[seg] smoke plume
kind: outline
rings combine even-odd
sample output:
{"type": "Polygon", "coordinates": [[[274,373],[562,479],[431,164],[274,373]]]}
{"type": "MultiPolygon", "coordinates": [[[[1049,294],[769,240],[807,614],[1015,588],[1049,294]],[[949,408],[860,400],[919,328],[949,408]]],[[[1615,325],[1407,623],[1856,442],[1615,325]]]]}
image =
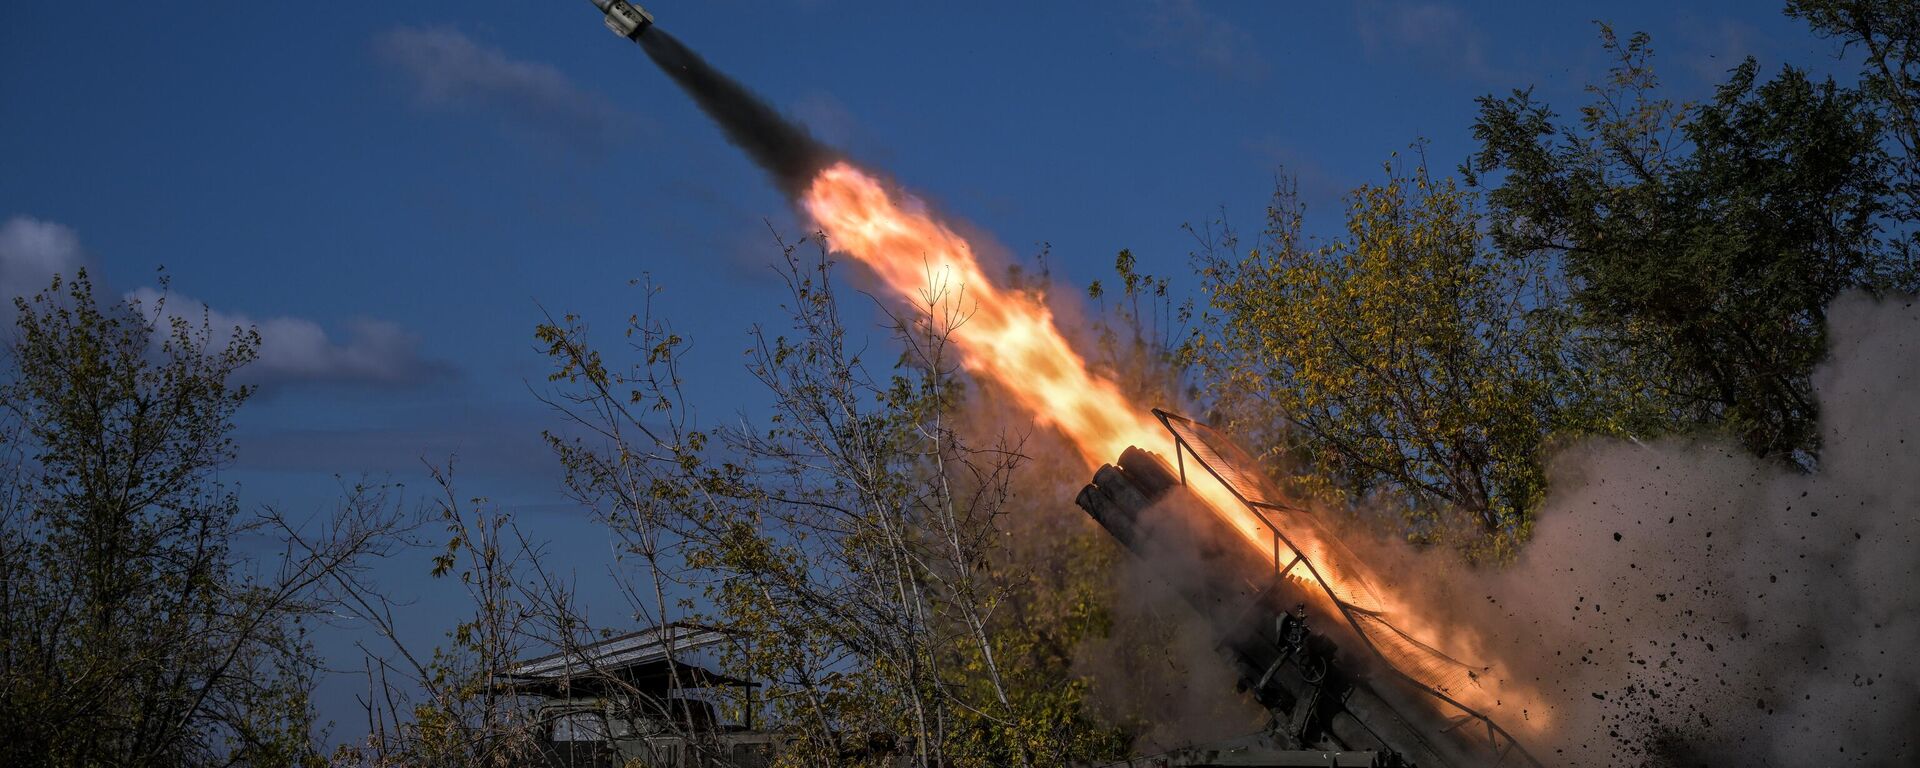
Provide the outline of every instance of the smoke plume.
{"type": "Polygon", "coordinates": [[[1920,667],[1911,656],[1920,646],[1920,415],[1920,306],[1910,299],[1882,301],[1849,295],[1829,308],[1830,358],[1814,377],[1820,399],[1824,448],[1818,472],[1801,473],[1717,442],[1593,443],[1565,452],[1554,464],[1553,490],[1520,562],[1501,574],[1445,573],[1438,557],[1407,557],[1404,547],[1379,547],[1369,558],[1390,568],[1391,588],[1438,602],[1487,632],[1482,659],[1499,661],[1504,675],[1536,683],[1553,701],[1548,736],[1529,746],[1551,765],[1895,766],[1920,764],[1920,667]]]}
{"type": "Polygon", "coordinates": [[[1180,523],[1214,514],[1190,494],[1170,493],[1137,516],[1136,542],[1114,565],[1114,597],[1107,634],[1076,649],[1074,671],[1090,680],[1093,704],[1110,721],[1130,724],[1136,730],[1132,749],[1139,754],[1154,754],[1261,733],[1270,717],[1266,710],[1240,689],[1240,676],[1221,651],[1231,639],[1218,634],[1224,627],[1244,628],[1242,612],[1255,589],[1249,581],[1245,592],[1206,607],[1189,604],[1182,594],[1211,594],[1222,598],[1209,574],[1242,572],[1243,560],[1221,561],[1219,553],[1244,553],[1244,541],[1218,538],[1220,528],[1201,528],[1180,523]]]}
{"type": "Polygon", "coordinates": [[[689,95],[707,115],[718,123],[730,142],[747,153],[755,163],[772,176],[777,188],[790,197],[797,197],[820,170],[838,157],[835,151],[814,139],[805,127],[789,119],[737,81],[725,75],[672,36],[656,27],[647,28],[638,41],[650,58],[689,95]]]}

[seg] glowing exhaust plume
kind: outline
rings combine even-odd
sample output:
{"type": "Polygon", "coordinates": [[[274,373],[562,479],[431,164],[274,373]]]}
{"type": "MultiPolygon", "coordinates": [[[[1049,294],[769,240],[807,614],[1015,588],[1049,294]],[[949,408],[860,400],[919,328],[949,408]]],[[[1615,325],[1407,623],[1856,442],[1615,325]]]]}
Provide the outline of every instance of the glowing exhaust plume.
{"type": "MultiPolygon", "coordinates": [[[[1027,297],[1003,293],[983,272],[968,243],[914,203],[895,200],[880,182],[843,162],[821,171],[802,199],[803,206],[821,227],[834,249],[856,257],[901,296],[913,296],[927,288],[930,275],[964,287],[964,298],[948,292],[946,301],[964,300],[969,317],[958,335],[962,362],[972,373],[991,379],[1038,420],[1061,431],[1095,468],[1133,445],[1159,445],[1167,442],[1166,433],[1145,409],[1129,401],[1113,382],[1094,375],[1056,327],[1049,309],[1027,297]]],[[[1217,509],[1228,510],[1242,507],[1229,491],[1211,478],[1193,478],[1193,489],[1217,509]]],[[[1250,513],[1225,516],[1251,541],[1266,549],[1272,540],[1264,525],[1250,513]]]]}
{"type": "MultiPolygon", "coordinates": [[[[916,201],[893,196],[880,181],[841,161],[822,170],[801,194],[800,202],[826,235],[832,248],[858,259],[902,298],[924,295],[931,283],[960,289],[937,293],[944,307],[968,318],[954,334],[963,364],[972,374],[992,381],[1036,420],[1061,432],[1095,468],[1132,446],[1153,447],[1170,456],[1171,440],[1147,408],[1128,400],[1114,382],[1094,374],[1058,329],[1048,308],[1030,297],[1001,291],[984,273],[969,244],[916,201]]],[[[1341,601],[1367,615],[1391,615],[1394,625],[1433,646],[1440,637],[1458,641],[1465,632],[1436,622],[1422,621],[1403,606],[1385,603],[1335,541],[1324,540],[1316,525],[1285,532],[1315,566],[1341,601]]],[[[1517,708],[1514,693],[1489,691],[1492,681],[1441,680],[1417,648],[1385,641],[1368,631],[1383,655],[1402,672],[1481,710],[1517,708]]],[[[1266,557],[1275,556],[1273,535],[1260,519],[1207,472],[1188,472],[1189,487],[1266,557]]],[[[1543,723],[1544,711],[1535,705],[1526,721],[1535,728],[1543,723]]],[[[1282,546],[1277,554],[1290,563],[1294,554],[1282,546]]]]}

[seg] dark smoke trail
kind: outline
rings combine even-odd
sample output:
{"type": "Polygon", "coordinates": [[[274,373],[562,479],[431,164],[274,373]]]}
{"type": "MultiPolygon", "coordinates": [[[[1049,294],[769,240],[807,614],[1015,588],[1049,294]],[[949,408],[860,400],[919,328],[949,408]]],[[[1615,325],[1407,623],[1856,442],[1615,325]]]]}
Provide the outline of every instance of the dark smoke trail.
{"type": "Polygon", "coordinates": [[[818,172],[836,158],[837,152],[814,139],[804,126],[789,120],[741,84],[722,73],[670,35],[653,26],[640,35],[639,42],[650,58],[684,89],[708,116],[720,124],[730,143],[746,151],[756,164],[769,173],[780,190],[791,198],[799,195],[818,172]]]}

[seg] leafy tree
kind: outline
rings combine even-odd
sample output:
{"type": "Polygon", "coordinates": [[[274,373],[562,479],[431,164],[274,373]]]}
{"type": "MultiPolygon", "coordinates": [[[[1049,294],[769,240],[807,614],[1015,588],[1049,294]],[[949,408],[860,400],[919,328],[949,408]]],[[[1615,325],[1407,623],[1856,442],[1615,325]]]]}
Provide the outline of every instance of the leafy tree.
{"type": "Polygon", "coordinates": [[[232,419],[253,390],[232,380],[255,357],[260,337],[249,329],[216,329],[167,311],[164,300],[102,302],[84,271],[30,299],[16,299],[16,330],[0,382],[0,675],[0,764],[24,766],[316,765],[320,760],[309,697],[319,663],[305,637],[307,623],[340,607],[325,585],[360,571],[366,558],[388,553],[403,525],[378,498],[357,489],[319,526],[293,521],[270,507],[244,513],[217,473],[233,458],[232,419]],[[250,554],[240,543],[287,542],[278,559],[250,554]]]}
{"type": "Polygon", "coordinates": [[[1181,353],[1209,380],[1213,406],[1273,459],[1291,456],[1309,469],[1294,479],[1307,493],[1335,502],[1385,505],[1401,511],[1412,536],[1430,541],[1444,537],[1448,513],[1464,512],[1474,524],[1467,545],[1483,554],[1502,556],[1527,533],[1531,511],[1544,492],[1542,445],[1549,435],[1569,427],[1579,411],[1580,388],[1561,358],[1565,329],[1555,312],[1555,286],[1541,266],[1485,248],[1473,194],[1419,166],[1406,173],[1389,166],[1387,182],[1358,188],[1349,200],[1347,238],[1319,247],[1308,246],[1300,232],[1301,208],[1284,187],[1269,212],[1261,241],[1242,254],[1231,231],[1209,245],[1198,261],[1207,308],[1181,353]]]}
{"type": "Polygon", "coordinates": [[[244,532],[234,495],[218,482],[216,471],[232,457],[231,418],[251,391],[230,378],[256,355],[258,336],[242,331],[220,344],[212,330],[134,303],[100,305],[85,272],[29,300],[16,298],[18,328],[0,398],[11,421],[14,455],[0,557],[6,588],[0,596],[0,763],[11,765],[185,765],[221,762],[284,766],[311,757],[307,695],[314,663],[299,626],[310,569],[302,565],[271,579],[250,579],[237,572],[234,538],[244,532]]]}
{"type": "Polygon", "coordinates": [[[1078,635],[1094,624],[1080,595],[1055,595],[1023,569],[1010,541],[1007,514],[1019,501],[1020,445],[995,433],[970,435],[954,418],[964,400],[948,343],[952,329],[967,319],[942,298],[958,286],[931,284],[913,311],[893,318],[895,339],[906,352],[890,370],[869,365],[858,332],[845,326],[824,246],[815,259],[784,249],[790,328],[782,334],[756,329],[747,364],[772,401],[764,423],[697,430],[676,362],[686,342],[647,313],[630,318],[627,334],[642,360],[625,369],[609,366],[574,317],[548,323],[537,332],[556,365],[554,403],[597,438],[591,442],[553,439],[575,495],[597,507],[645,570],[636,611],[654,621],[692,618],[738,631],[743,640],[728,662],[742,676],[765,682],[762,721],[792,732],[800,744],[786,759],[811,764],[882,764],[903,756],[918,765],[1052,765],[1112,755],[1119,744],[1085,714],[1084,687],[1069,678],[1066,660],[1078,635]],[[703,598],[676,602],[675,593],[703,598]]]}
{"type": "Polygon", "coordinates": [[[1881,121],[1863,94],[1789,67],[1763,83],[1751,58],[1737,66],[1709,103],[1679,106],[1659,96],[1648,37],[1639,33],[1623,43],[1603,26],[1603,42],[1619,61],[1571,126],[1525,91],[1483,100],[1474,134],[1482,146],[1464,169],[1471,184],[1489,183],[1490,234],[1497,249],[1516,258],[1553,260],[1567,277],[1589,359],[1619,361],[1611,380],[1637,405],[1622,414],[1634,434],[1703,430],[1726,432],[1755,452],[1810,467],[1819,449],[1809,374],[1824,352],[1824,308],[1843,289],[1898,285],[1898,257],[1880,236],[1891,210],[1881,121]]]}
{"type": "MultiPolygon", "coordinates": [[[[1786,14],[1806,21],[1818,35],[1839,40],[1844,50],[1857,47],[1863,55],[1862,86],[1897,150],[1896,189],[1904,205],[1903,220],[1910,225],[1920,219],[1920,6],[1904,0],[1788,0],[1786,14]]],[[[1920,232],[1909,230],[1909,248],[1919,245],[1920,232]]],[[[1913,253],[1906,253],[1910,269],[1913,253]]]]}

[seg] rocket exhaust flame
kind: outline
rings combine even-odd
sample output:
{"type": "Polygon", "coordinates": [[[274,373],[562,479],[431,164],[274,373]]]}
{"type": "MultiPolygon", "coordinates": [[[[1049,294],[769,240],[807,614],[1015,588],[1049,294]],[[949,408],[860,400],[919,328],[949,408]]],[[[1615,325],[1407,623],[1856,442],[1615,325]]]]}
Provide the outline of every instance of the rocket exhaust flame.
{"type": "MultiPolygon", "coordinates": [[[[1059,329],[1050,310],[1035,298],[1003,290],[986,275],[970,244],[916,200],[889,189],[882,181],[852,165],[764,101],[657,27],[647,26],[633,39],[773,180],[819,226],[833,249],[857,259],[903,301],[932,294],[944,305],[932,309],[968,318],[954,333],[964,366],[975,376],[989,381],[1039,422],[1064,434],[1092,469],[1133,446],[1156,447],[1166,456],[1173,447],[1148,408],[1127,398],[1115,382],[1095,374],[1059,329]]],[[[1358,563],[1309,512],[1274,516],[1281,537],[1216,478],[1204,472],[1188,472],[1189,488],[1276,569],[1300,557],[1310,563],[1331,596],[1377,627],[1363,630],[1383,658],[1412,680],[1482,712],[1530,712],[1508,720],[1533,731],[1544,727],[1546,711],[1534,692],[1479,674],[1433,649],[1476,642],[1474,631],[1418,612],[1376,589],[1358,563]]],[[[1299,568],[1286,577],[1305,580],[1299,568]]]]}
{"type": "MultiPolygon", "coordinates": [[[[1132,446],[1152,446],[1171,456],[1167,435],[1146,406],[1130,401],[1114,382],[1093,373],[1054,322],[1051,312],[1034,298],[1001,290],[985,274],[970,245],[916,201],[890,192],[880,181],[841,160],[821,171],[800,199],[801,206],[825,233],[834,250],[855,257],[901,298],[926,294],[930,277],[940,286],[964,286],[964,291],[933,291],[943,302],[964,304],[934,308],[969,318],[954,334],[963,365],[975,376],[989,381],[1041,423],[1063,433],[1093,469],[1132,446]]],[[[1188,472],[1187,486],[1277,569],[1292,564],[1297,554],[1310,568],[1288,569],[1286,577],[1304,582],[1317,576],[1332,598],[1350,610],[1363,635],[1390,664],[1416,682],[1478,710],[1505,709],[1533,698],[1529,692],[1495,689],[1499,684],[1438,650],[1448,635],[1470,634],[1467,630],[1418,613],[1379,591],[1357,559],[1310,513],[1297,510],[1270,518],[1285,529],[1276,532],[1221,481],[1209,473],[1188,472]]],[[[1544,708],[1529,703],[1528,725],[1542,726],[1544,708]]]]}

